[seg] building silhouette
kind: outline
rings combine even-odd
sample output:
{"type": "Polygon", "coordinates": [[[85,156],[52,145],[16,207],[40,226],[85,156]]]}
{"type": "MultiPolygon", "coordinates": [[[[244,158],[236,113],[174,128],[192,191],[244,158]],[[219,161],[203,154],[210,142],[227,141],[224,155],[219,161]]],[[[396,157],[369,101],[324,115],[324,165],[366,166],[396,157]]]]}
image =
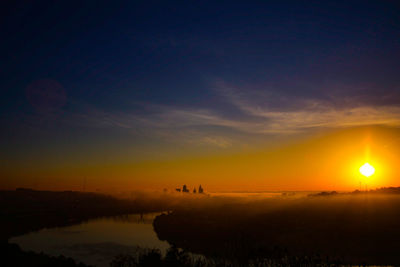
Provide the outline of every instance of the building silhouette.
{"type": "Polygon", "coordinates": [[[188,190],[186,185],[183,185],[182,192],[187,193],[190,191],[188,190]]]}
{"type": "MultiPolygon", "coordinates": [[[[183,188],[176,188],[175,191],[177,192],[190,193],[190,191],[185,183],[182,187],[183,188]]],[[[199,184],[199,188],[194,187],[192,193],[195,194],[197,193],[202,194],[204,193],[204,190],[202,186],[200,185],[199,184]]],[[[165,190],[164,188],[164,192],[167,192],[166,188],[165,190]]]]}
{"type": "Polygon", "coordinates": [[[198,194],[199,192],[200,194],[204,193],[204,191],[201,185],[200,185],[198,190],[198,194]]]}

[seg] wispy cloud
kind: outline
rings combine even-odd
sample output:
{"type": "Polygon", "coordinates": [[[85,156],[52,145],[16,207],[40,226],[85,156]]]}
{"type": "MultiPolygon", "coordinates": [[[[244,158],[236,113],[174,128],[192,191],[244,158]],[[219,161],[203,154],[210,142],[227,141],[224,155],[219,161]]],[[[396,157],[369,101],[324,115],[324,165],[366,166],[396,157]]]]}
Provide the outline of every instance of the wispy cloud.
{"type": "Polygon", "coordinates": [[[262,133],[287,133],[303,131],[312,128],[324,127],[329,128],[346,127],[368,125],[379,125],[400,126],[400,107],[395,105],[374,105],[362,103],[356,99],[352,101],[346,100],[346,105],[339,103],[340,99],[336,97],[328,99],[306,98],[300,98],[282,95],[274,93],[248,90],[244,93],[240,90],[229,86],[224,83],[217,83],[217,89],[227,101],[249,116],[256,118],[261,122],[253,123],[249,130],[253,130],[262,133]]]}
{"type": "MultiPolygon", "coordinates": [[[[233,146],[241,138],[237,136],[294,134],[320,128],[333,128],[372,125],[400,126],[400,107],[393,105],[374,105],[357,101],[351,101],[347,99],[345,104],[339,102],[340,98],[298,98],[271,90],[263,91],[237,88],[222,82],[217,82],[214,87],[221,100],[232,107],[241,116],[235,116],[219,107],[189,107],[146,104],[133,107],[131,111],[108,111],[87,105],[76,105],[77,107],[62,116],[63,123],[80,127],[97,128],[108,128],[119,129],[141,135],[150,136],[170,141],[184,142],[194,145],[216,146],[222,148],[233,146]]],[[[56,120],[61,121],[60,116],[56,120]]]]}
{"type": "MultiPolygon", "coordinates": [[[[383,125],[396,126],[400,125],[400,107],[392,106],[365,106],[351,107],[338,109],[332,106],[324,105],[324,102],[312,101],[306,102],[303,110],[295,110],[291,111],[271,109],[270,111],[267,107],[254,106],[249,103],[244,101],[240,102],[231,102],[252,118],[250,119],[238,119],[228,118],[221,115],[216,111],[205,109],[196,109],[161,106],[154,107],[151,113],[139,115],[125,112],[111,113],[97,110],[93,110],[84,114],[79,114],[80,121],[84,120],[86,125],[92,127],[117,127],[134,131],[151,131],[155,134],[163,135],[167,132],[186,132],[193,136],[193,131],[201,131],[198,129],[202,127],[217,126],[245,133],[262,134],[283,134],[294,133],[307,130],[313,128],[329,128],[346,127],[368,125],[383,125]]],[[[222,142],[210,141],[214,138],[205,136],[202,141],[206,140],[210,143],[220,143],[222,142]]]]}

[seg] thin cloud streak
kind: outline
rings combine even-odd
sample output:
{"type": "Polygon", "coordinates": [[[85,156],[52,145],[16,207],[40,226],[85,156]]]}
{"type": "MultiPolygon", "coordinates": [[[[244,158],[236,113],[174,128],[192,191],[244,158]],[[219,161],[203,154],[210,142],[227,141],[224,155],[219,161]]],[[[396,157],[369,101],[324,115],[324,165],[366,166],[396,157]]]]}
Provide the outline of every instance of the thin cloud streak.
{"type": "MultiPolygon", "coordinates": [[[[250,117],[256,118],[264,121],[261,123],[254,123],[250,129],[259,133],[294,133],[306,130],[312,128],[333,128],[372,125],[400,126],[400,107],[392,105],[381,106],[376,106],[359,103],[358,105],[349,106],[337,105],[335,102],[324,99],[298,99],[294,97],[285,97],[274,94],[257,91],[246,90],[247,94],[241,94],[239,90],[230,87],[223,83],[218,83],[217,91],[223,96],[225,100],[250,117]]],[[[352,102],[357,104],[357,101],[352,102]]]]}
{"type": "Polygon", "coordinates": [[[237,142],[242,142],[239,136],[258,135],[287,135],[305,132],[323,128],[332,128],[351,127],[371,125],[400,126],[400,107],[392,105],[379,105],[375,106],[365,103],[360,103],[356,106],[350,106],[336,105],[334,101],[330,101],[326,99],[299,99],[289,96],[280,95],[276,93],[246,90],[244,95],[240,90],[228,86],[224,83],[218,83],[216,90],[222,100],[233,107],[241,116],[235,116],[221,112],[218,107],[194,108],[148,104],[142,106],[142,112],[137,111],[138,104],[132,112],[113,112],[102,110],[92,106],[75,104],[75,109],[68,112],[56,121],[62,120],[63,124],[91,128],[105,128],[120,129],[138,135],[155,137],[163,140],[185,142],[192,145],[203,145],[224,148],[233,146],[237,142]]]}
{"type": "Polygon", "coordinates": [[[117,127],[127,129],[156,129],[160,130],[167,129],[183,130],[203,126],[216,126],[234,129],[241,132],[258,134],[277,133],[294,133],[313,128],[323,127],[328,128],[349,127],[367,125],[375,125],[400,126],[400,107],[392,106],[381,106],[377,107],[369,106],[364,106],[349,108],[336,109],[332,107],[323,107],[323,103],[314,102],[315,110],[309,108],[304,111],[271,111],[242,103],[238,107],[248,115],[255,118],[249,121],[226,118],[212,110],[202,109],[186,109],[174,107],[162,106],[157,106],[157,112],[145,115],[139,115],[132,113],[110,113],[98,110],[92,111],[83,115],[81,113],[78,117],[85,120],[87,126],[104,127],[117,127]]]}

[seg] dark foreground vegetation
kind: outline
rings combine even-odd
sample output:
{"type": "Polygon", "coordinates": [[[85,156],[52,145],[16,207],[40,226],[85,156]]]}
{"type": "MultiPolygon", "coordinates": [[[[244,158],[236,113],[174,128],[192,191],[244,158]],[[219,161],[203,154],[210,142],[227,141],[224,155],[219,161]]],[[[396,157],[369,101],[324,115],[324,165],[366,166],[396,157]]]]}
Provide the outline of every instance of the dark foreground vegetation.
{"type": "Polygon", "coordinates": [[[161,240],[166,240],[171,244],[194,253],[198,253],[210,257],[221,257],[237,263],[247,263],[252,260],[264,259],[277,260],[282,258],[293,259],[323,259],[323,262],[350,264],[400,265],[400,195],[395,193],[385,194],[375,191],[370,194],[330,194],[326,197],[309,197],[298,199],[268,199],[230,203],[224,202],[184,209],[178,209],[168,214],[164,214],[157,217],[154,222],[154,228],[161,240]]]}
{"type": "Polygon", "coordinates": [[[290,266],[340,266],[340,263],[331,261],[329,263],[317,256],[311,257],[290,257],[280,254],[272,258],[264,258],[248,259],[245,261],[240,262],[229,259],[226,259],[218,257],[209,257],[194,255],[184,250],[171,246],[164,257],[157,249],[144,249],[136,254],[134,255],[119,255],[111,262],[110,267],[152,267],[156,266],[165,267],[240,267],[244,266],[261,267],[290,266]]]}
{"type": "Polygon", "coordinates": [[[4,267],[60,267],[90,267],[82,263],[76,263],[73,259],[64,257],[65,256],[53,257],[49,256],[42,253],[26,252],[21,250],[17,245],[13,244],[9,244],[3,241],[0,245],[1,257],[0,261],[0,265],[4,267]]]}

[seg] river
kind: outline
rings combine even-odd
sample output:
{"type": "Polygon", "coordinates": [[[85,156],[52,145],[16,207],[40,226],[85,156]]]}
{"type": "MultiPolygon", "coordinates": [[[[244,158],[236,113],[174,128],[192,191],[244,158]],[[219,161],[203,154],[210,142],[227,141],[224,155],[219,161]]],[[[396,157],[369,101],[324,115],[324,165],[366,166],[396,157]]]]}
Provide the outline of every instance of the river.
{"type": "Polygon", "coordinates": [[[62,255],[73,258],[76,262],[80,262],[101,267],[105,266],[109,266],[110,261],[118,254],[130,253],[134,254],[138,247],[145,248],[157,248],[164,254],[169,246],[167,242],[159,240],[153,228],[152,222],[159,213],[148,213],[143,215],[135,214],[102,218],[90,220],[86,222],[70,226],[64,227],[44,229],[16,237],[11,238],[8,242],[18,244],[23,250],[27,251],[42,252],[48,255],[55,256],[62,255]]]}

